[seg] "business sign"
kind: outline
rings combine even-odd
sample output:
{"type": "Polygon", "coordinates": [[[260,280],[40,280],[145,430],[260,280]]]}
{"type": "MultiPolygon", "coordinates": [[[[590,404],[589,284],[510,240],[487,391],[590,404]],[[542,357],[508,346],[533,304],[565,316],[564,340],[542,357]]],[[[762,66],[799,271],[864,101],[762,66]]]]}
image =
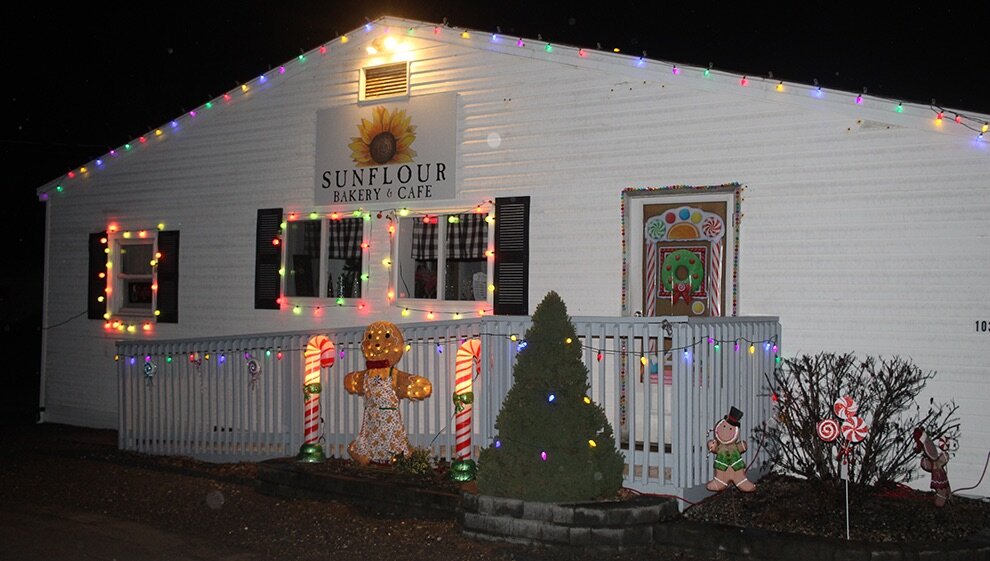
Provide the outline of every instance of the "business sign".
{"type": "Polygon", "coordinates": [[[457,106],[456,93],[445,93],[411,98],[402,101],[368,105],[342,107],[322,110],[317,115],[315,204],[336,204],[355,205],[383,202],[411,203],[418,201],[452,199],[455,195],[455,165],[457,106]]]}

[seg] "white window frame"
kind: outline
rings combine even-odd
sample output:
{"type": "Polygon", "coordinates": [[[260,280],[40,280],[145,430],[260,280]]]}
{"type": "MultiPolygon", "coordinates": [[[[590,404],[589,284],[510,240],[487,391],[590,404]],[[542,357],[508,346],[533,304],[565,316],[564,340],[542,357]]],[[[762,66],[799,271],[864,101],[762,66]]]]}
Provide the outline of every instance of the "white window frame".
{"type": "MultiPolygon", "coordinates": [[[[286,219],[286,227],[283,234],[282,253],[281,259],[282,267],[280,294],[283,303],[289,305],[293,303],[328,307],[335,306],[337,298],[326,295],[328,276],[329,245],[328,241],[330,217],[326,214],[322,214],[317,218],[313,219],[307,215],[291,220],[286,219]],[[289,235],[288,223],[298,223],[308,221],[320,221],[320,246],[318,290],[318,296],[314,297],[302,296],[291,296],[287,294],[287,288],[290,278],[288,269],[289,235]]],[[[361,301],[369,299],[367,278],[370,270],[370,255],[368,250],[370,233],[369,220],[362,218],[362,260],[360,276],[361,280],[361,296],[356,298],[346,298],[347,301],[361,301]]],[[[340,212],[341,218],[356,218],[350,213],[340,212]]]]}
{"type": "MultiPolygon", "coordinates": [[[[395,305],[399,307],[419,310],[427,308],[437,312],[452,312],[475,313],[479,304],[484,304],[484,308],[489,314],[493,306],[493,293],[490,289],[494,276],[494,253],[495,228],[494,223],[489,222],[487,230],[486,265],[486,300],[445,300],[446,282],[446,241],[447,229],[445,225],[449,216],[474,212],[462,210],[446,210],[431,212],[423,210],[420,215],[398,216],[392,256],[392,272],[391,283],[396,295],[395,305]],[[427,298],[399,297],[399,288],[401,281],[401,258],[399,252],[404,242],[412,236],[412,225],[414,220],[422,220],[423,216],[438,217],[437,243],[437,298],[427,298]]],[[[491,216],[495,209],[486,206],[481,206],[484,216],[491,216]]]]}
{"type": "Polygon", "coordinates": [[[151,275],[130,275],[123,272],[123,259],[122,250],[127,246],[150,245],[152,260],[158,254],[158,230],[142,230],[144,237],[139,233],[128,231],[108,234],[108,246],[109,250],[108,261],[108,287],[111,291],[107,295],[107,312],[113,317],[149,319],[157,319],[157,296],[158,270],[157,266],[151,266],[151,275]],[[148,279],[152,284],[152,300],[149,309],[129,307],[126,304],[126,291],[127,281],[148,279]]]}

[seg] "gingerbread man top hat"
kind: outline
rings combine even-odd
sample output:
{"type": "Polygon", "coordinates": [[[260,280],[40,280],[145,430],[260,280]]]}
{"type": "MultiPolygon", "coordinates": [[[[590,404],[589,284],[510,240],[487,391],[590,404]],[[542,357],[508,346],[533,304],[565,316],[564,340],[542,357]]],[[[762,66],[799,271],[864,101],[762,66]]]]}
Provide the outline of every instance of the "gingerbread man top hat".
{"type": "Polygon", "coordinates": [[[739,421],[743,415],[743,412],[739,410],[735,407],[731,405],[730,411],[724,418],[729,424],[736,427],[741,426],[739,421]]]}

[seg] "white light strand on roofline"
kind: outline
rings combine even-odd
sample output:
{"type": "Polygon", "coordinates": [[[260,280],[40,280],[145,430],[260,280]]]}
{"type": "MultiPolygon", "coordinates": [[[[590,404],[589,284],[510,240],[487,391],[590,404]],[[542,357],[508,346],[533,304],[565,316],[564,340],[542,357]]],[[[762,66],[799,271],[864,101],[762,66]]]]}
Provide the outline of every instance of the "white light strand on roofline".
{"type": "MultiPolygon", "coordinates": [[[[267,89],[268,84],[281,77],[291,68],[301,67],[313,56],[325,57],[335,45],[348,43],[352,38],[345,34],[319,46],[274,69],[267,71],[163,125],[158,127],[86,164],[70,171],[56,180],[53,191],[62,194],[70,181],[84,179],[104,168],[106,164],[135,150],[178,134],[184,125],[191,123],[200,115],[217,107],[225,106],[252,95],[255,91],[267,89]]],[[[672,75],[678,77],[690,75],[712,78],[714,69],[712,63],[705,67],[681,67],[676,64],[648,59],[645,50],[641,56],[620,55],[620,49],[604,50],[599,43],[596,49],[583,48],[545,42],[538,35],[537,46],[530,45],[521,37],[516,38],[501,34],[499,29],[488,37],[488,43],[510,45],[536,53],[540,51],[558,58],[576,55],[578,59],[588,59],[592,52],[600,58],[620,56],[637,67],[658,66],[669,66],[672,75]]],[[[978,133],[975,140],[982,141],[990,126],[990,122],[959,112],[947,110],[931,101],[930,107],[935,116],[935,125],[941,128],[947,112],[951,114],[955,123],[978,133]]],[[[445,21],[442,25],[416,24],[405,28],[407,36],[416,36],[423,30],[427,30],[426,38],[441,39],[452,30],[445,21]]],[[[790,86],[779,80],[772,89],[780,94],[795,89],[807,90],[813,97],[823,98],[825,93],[816,79],[812,86],[797,84],[790,86]]],[[[871,96],[875,100],[889,103],[894,113],[904,113],[903,100],[871,96]]],[[[476,35],[486,35],[465,30],[453,30],[461,40],[477,42],[476,35]]],[[[369,34],[377,27],[382,27],[387,35],[394,29],[369,21],[360,29],[369,34]]],[[[752,82],[746,74],[739,78],[740,87],[750,87],[752,82]]],[[[855,95],[854,104],[864,105],[865,87],[863,93],[855,95]]],[[[51,195],[46,191],[39,195],[39,200],[46,201],[51,195]]],[[[457,38],[451,38],[449,42],[455,43],[457,38]]],[[[731,74],[719,72],[727,77],[731,74]]],[[[768,77],[773,82],[772,74],[768,77]]]]}

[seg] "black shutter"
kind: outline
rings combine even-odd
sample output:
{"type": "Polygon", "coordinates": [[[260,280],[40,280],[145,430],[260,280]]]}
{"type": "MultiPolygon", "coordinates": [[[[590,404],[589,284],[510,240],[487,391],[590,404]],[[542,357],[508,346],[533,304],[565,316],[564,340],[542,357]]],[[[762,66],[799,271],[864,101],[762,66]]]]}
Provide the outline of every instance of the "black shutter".
{"type": "Polygon", "coordinates": [[[281,244],[273,244],[273,240],[281,237],[282,208],[274,209],[259,209],[257,218],[256,245],[255,296],[255,309],[280,309],[281,278],[279,274],[282,253],[281,244]]]}
{"type": "Polygon", "coordinates": [[[105,299],[107,282],[105,275],[107,262],[109,257],[105,250],[108,246],[107,237],[107,231],[89,234],[88,284],[87,311],[87,319],[94,319],[105,320],[104,316],[107,310],[107,304],[105,299]]]}
{"type": "Polygon", "coordinates": [[[528,315],[529,212],[530,197],[521,197],[499,198],[495,199],[495,249],[494,282],[496,289],[494,295],[494,315],[528,315]]]}
{"type": "Polygon", "coordinates": [[[157,272],[157,309],[159,313],[157,317],[157,322],[166,323],[178,323],[178,295],[179,273],[179,231],[162,231],[158,233],[157,250],[161,255],[158,259],[157,272]]]}

